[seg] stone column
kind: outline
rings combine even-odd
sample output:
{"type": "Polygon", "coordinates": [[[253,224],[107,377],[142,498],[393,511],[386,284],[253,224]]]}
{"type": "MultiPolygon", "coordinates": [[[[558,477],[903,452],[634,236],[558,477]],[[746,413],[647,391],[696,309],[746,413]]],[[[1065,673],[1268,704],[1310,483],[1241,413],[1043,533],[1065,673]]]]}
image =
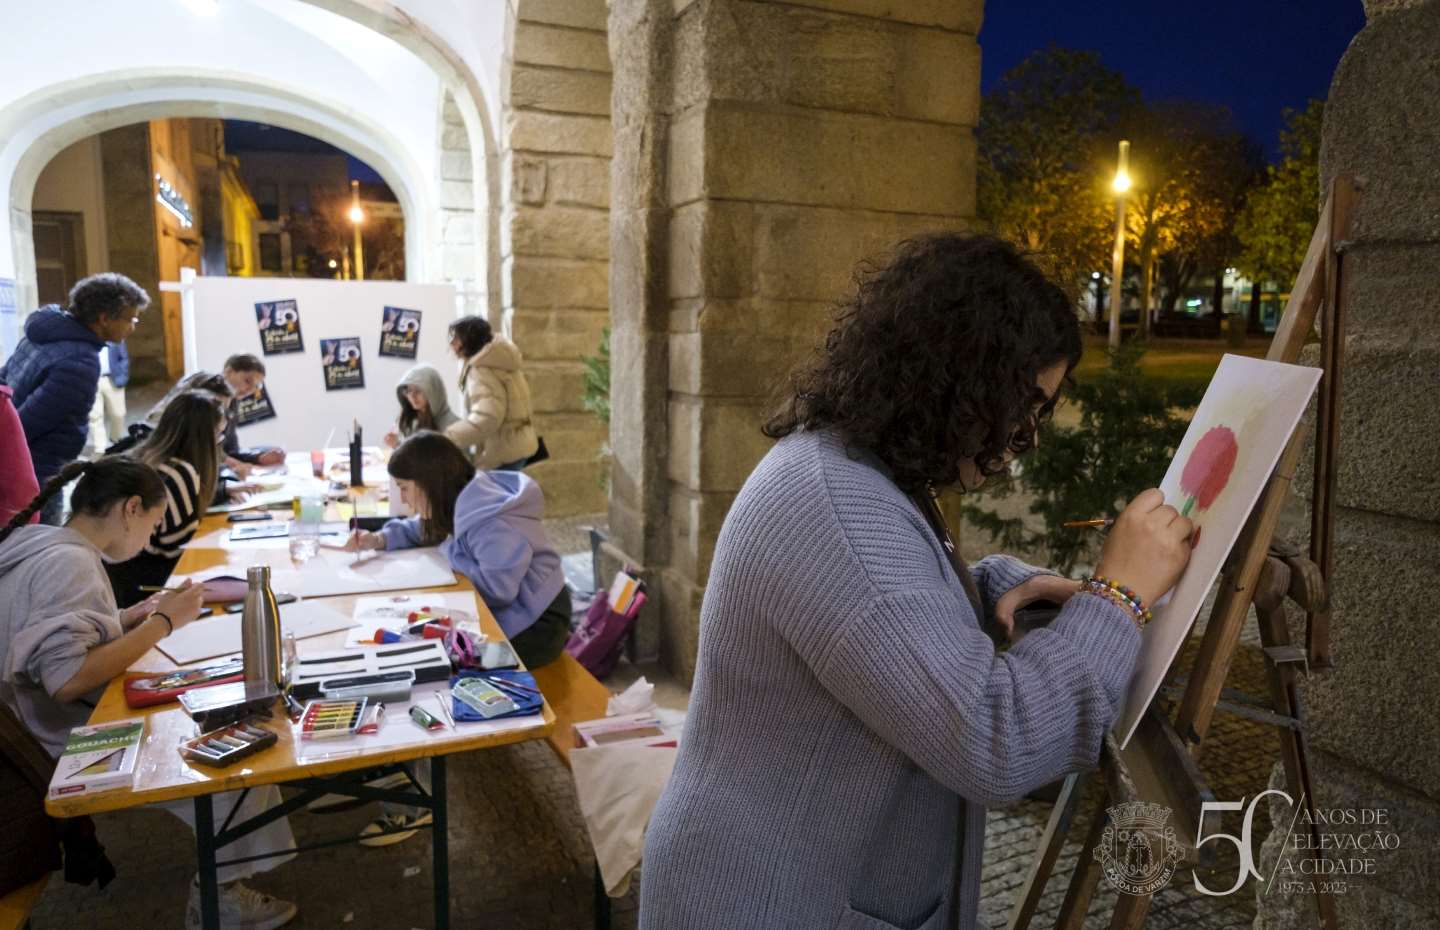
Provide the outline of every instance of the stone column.
{"type": "Polygon", "coordinates": [[[615,72],[615,138],[612,300],[616,323],[614,392],[627,406],[611,426],[616,453],[610,523],[616,544],[648,567],[660,598],[658,648],[668,667],[688,680],[694,671],[700,603],[721,522],[736,493],[769,444],[759,432],[775,384],[792,363],[819,341],[859,259],[878,255],[909,233],[965,225],[974,208],[974,126],[978,114],[980,1],[976,0],[806,0],[785,4],[735,0],[612,0],[610,26],[615,72]]]}
{"type": "Polygon", "coordinates": [[[511,8],[502,93],[506,108],[501,158],[503,210],[500,222],[502,324],[523,352],[535,407],[537,431],[545,437],[552,459],[530,470],[546,491],[548,516],[594,513],[605,508],[600,459],[606,436],[604,425],[583,407],[583,356],[596,354],[608,319],[610,127],[611,82],[604,0],[519,0],[511,8]]]}
{"type": "MultiPolygon", "coordinates": [[[[1322,191],[1336,175],[1356,175],[1366,184],[1344,266],[1348,305],[1339,438],[1332,634],[1335,669],[1308,677],[1305,688],[1316,806],[1325,810],[1384,809],[1389,825],[1323,826],[1321,833],[1375,836],[1376,830],[1398,834],[1401,846],[1396,850],[1330,852],[1331,859],[1374,859],[1374,875],[1339,875],[1347,890],[1337,897],[1341,927],[1440,927],[1440,721],[1440,641],[1435,637],[1435,579],[1440,576],[1440,479],[1440,332],[1434,322],[1440,299],[1440,138],[1440,3],[1369,0],[1369,23],[1351,44],[1333,80],[1325,117],[1321,158],[1322,191]]],[[[1309,899],[1261,889],[1256,927],[1272,930],[1315,926],[1309,899]]],[[[1281,802],[1270,809],[1279,826],[1266,843],[1261,868],[1268,876],[1279,854],[1295,866],[1313,855],[1286,845],[1291,809],[1281,802]]],[[[1297,477],[1297,490],[1309,495],[1309,471],[1297,477]]],[[[1278,766],[1273,785],[1284,786],[1278,766]]],[[[1282,860],[1277,883],[1288,875],[1282,860]]]]}
{"type": "Polygon", "coordinates": [[[125,274],[146,290],[151,300],[150,306],[141,316],[141,322],[127,342],[131,360],[131,380],[136,383],[167,379],[165,329],[162,294],[159,290],[159,260],[155,214],[155,198],[148,123],[143,122],[104,132],[100,134],[108,249],[107,270],[125,274]]]}

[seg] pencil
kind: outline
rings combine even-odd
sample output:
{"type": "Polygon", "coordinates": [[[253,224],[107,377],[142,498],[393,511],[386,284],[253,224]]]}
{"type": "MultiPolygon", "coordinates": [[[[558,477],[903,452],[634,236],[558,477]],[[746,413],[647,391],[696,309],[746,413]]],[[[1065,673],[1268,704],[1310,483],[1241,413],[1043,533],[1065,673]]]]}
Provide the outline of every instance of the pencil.
{"type": "Polygon", "coordinates": [[[1108,528],[1115,522],[1113,518],[1097,518],[1088,520],[1068,521],[1063,524],[1063,528],[1108,528]]]}
{"type": "Polygon", "coordinates": [[[164,592],[171,593],[180,591],[185,589],[173,587],[146,585],[140,585],[139,590],[143,592],[164,592]]]}

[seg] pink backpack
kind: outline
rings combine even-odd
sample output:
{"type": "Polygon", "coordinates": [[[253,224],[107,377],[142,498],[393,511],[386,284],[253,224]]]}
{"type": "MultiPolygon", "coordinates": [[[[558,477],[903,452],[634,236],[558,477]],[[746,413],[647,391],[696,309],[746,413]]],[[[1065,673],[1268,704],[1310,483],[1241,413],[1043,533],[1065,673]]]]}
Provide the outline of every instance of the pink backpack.
{"type": "Polygon", "coordinates": [[[603,590],[598,592],[590,604],[584,618],[568,639],[564,649],[592,674],[598,678],[604,678],[613,670],[623,649],[625,635],[633,624],[645,599],[642,585],[631,601],[627,612],[623,615],[610,609],[608,592],[603,590]]]}

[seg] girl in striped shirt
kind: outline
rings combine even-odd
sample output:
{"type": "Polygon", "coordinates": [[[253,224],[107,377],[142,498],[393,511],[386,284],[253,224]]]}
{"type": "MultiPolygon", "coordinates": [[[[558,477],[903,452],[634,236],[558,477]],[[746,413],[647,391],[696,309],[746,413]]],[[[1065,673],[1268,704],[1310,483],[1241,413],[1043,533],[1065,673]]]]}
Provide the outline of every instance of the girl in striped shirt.
{"type": "Polygon", "coordinates": [[[183,546],[191,540],[214,493],[221,455],[220,448],[227,420],[216,396],[202,391],[184,391],[168,403],[153,433],[129,455],[156,469],[165,485],[166,503],[163,519],[141,552],[126,562],[106,564],[118,604],[123,608],[145,599],[141,585],[164,585],[180,557],[183,546]]]}

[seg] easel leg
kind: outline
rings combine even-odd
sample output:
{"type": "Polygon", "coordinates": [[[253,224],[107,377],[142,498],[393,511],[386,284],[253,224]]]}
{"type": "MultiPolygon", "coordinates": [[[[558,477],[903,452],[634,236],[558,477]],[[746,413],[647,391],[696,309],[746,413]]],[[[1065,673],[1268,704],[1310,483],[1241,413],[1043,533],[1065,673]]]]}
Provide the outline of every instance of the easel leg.
{"type": "Polygon", "coordinates": [[[1017,899],[1007,930],[1026,930],[1038,906],[1072,823],[1074,813],[1085,783],[1084,776],[1077,773],[1066,776],[1047,822],[1035,860],[1017,899]]]}
{"type": "Polygon", "coordinates": [[[195,797],[195,830],[197,853],[197,878],[199,890],[202,930],[221,930],[218,909],[218,894],[216,852],[212,796],[205,794],[195,797]]]}
{"type": "Polygon", "coordinates": [[[1056,930],[1079,930],[1083,927],[1088,910],[1101,876],[1100,868],[1091,851],[1100,843],[1108,818],[1103,797],[1100,801],[1083,845],[1056,923],[1056,930]]]}
{"type": "Polygon", "coordinates": [[[1150,895],[1136,895],[1121,893],[1118,897],[1110,926],[1112,930],[1142,930],[1152,899],[1150,895]]]}
{"type": "MultiPolygon", "coordinates": [[[[1309,773],[1306,742],[1303,730],[1282,729],[1279,733],[1282,760],[1286,775],[1287,790],[1296,803],[1301,804],[1309,814],[1313,856],[1323,857],[1314,815],[1314,794],[1309,773]]],[[[1281,663],[1267,660],[1267,672],[1276,713],[1303,721],[1296,673],[1293,663],[1281,663]]],[[[1290,638],[1283,605],[1261,609],[1257,604],[1257,615],[1262,644],[1266,648],[1290,646],[1290,638]]],[[[1317,890],[1314,895],[1320,930],[1338,930],[1338,918],[1333,894],[1317,890]]]]}
{"type": "Polygon", "coordinates": [[[446,774],[446,757],[436,755],[431,762],[431,795],[433,806],[432,845],[434,900],[434,914],[436,930],[449,930],[450,907],[449,901],[447,795],[446,774]]]}

